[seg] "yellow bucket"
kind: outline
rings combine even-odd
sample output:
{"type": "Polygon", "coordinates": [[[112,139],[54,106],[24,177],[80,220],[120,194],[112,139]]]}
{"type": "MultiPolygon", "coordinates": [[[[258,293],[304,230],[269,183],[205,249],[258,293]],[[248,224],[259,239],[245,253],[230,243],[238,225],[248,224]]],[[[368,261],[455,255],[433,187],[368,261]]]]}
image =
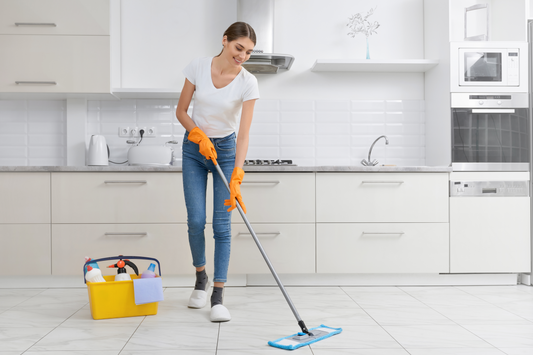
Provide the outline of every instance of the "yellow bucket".
{"type": "MultiPolygon", "coordinates": [[[[94,320],[103,319],[128,317],[152,315],[157,314],[158,306],[158,302],[139,305],[135,304],[133,281],[114,281],[115,275],[103,276],[106,282],[100,282],[96,283],[86,282],[88,289],[91,313],[94,320]]],[[[130,274],[132,280],[140,277],[134,274],[130,274]]]]}

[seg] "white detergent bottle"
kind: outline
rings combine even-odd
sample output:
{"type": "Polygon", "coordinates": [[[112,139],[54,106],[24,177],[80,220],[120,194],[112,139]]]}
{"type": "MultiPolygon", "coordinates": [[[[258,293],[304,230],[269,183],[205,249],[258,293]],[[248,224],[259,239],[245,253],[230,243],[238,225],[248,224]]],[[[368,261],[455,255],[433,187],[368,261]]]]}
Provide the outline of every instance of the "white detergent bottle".
{"type": "Polygon", "coordinates": [[[85,277],[86,281],[91,282],[106,282],[102,275],[101,270],[98,268],[93,268],[92,266],[88,265],[87,266],[87,273],[86,271],[85,277]]]}
{"type": "Polygon", "coordinates": [[[148,269],[143,272],[141,276],[141,278],[154,278],[156,277],[155,270],[155,264],[153,263],[151,263],[148,268],[148,269]]]}

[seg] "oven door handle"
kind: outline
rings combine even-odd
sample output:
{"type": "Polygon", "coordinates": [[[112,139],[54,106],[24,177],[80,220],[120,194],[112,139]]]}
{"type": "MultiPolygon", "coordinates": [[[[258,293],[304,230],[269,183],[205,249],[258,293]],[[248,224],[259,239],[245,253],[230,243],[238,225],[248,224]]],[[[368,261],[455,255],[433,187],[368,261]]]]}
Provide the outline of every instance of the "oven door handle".
{"type": "Polygon", "coordinates": [[[472,113],[511,113],[515,113],[515,109],[487,109],[483,108],[485,109],[472,109],[472,113]]]}

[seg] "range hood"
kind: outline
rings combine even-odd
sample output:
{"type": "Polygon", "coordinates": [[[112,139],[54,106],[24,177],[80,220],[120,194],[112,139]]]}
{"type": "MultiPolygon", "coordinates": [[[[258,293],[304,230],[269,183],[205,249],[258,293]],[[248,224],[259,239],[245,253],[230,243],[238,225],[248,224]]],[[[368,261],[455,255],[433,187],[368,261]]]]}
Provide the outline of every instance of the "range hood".
{"type": "Polygon", "coordinates": [[[274,23],[274,0],[237,0],[237,20],[248,23],[253,27],[257,37],[257,42],[253,52],[248,61],[243,64],[243,67],[253,74],[276,74],[279,69],[290,69],[294,60],[292,55],[273,53],[274,23]]]}

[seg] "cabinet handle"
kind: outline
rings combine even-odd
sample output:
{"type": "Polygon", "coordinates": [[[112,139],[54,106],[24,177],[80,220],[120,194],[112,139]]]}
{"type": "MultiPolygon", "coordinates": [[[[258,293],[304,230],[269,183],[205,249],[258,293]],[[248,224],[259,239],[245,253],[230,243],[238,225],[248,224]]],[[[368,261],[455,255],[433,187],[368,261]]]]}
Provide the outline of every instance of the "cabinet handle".
{"type": "Polygon", "coordinates": [[[494,114],[501,113],[515,113],[515,109],[472,109],[472,113],[496,113],[494,114]]]}
{"type": "Polygon", "coordinates": [[[376,235],[403,235],[406,233],[402,232],[362,232],[362,235],[371,235],[369,236],[376,235]]]}
{"type": "Polygon", "coordinates": [[[148,182],[145,180],[107,180],[103,182],[106,184],[129,184],[127,183],[136,184],[145,184],[148,182]]]}
{"type": "Polygon", "coordinates": [[[147,234],[147,232],[106,232],[105,235],[108,236],[146,236],[147,234]]]}
{"type": "Polygon", "coordinates": [[[405,182],[403,181],[362,181],[362,184],[402,184],[405,182]]]}
{"type": "Polygon", "coordinates": [[[42,84],[49,85],[57,85],[57,82],[53,81],[15,81],[16,84],[19,85],[29,84],[30,85],[42,84]]]}
{"type": "Polygon", "coordinates": [[[244,181],[241,183],[246,184],[278,184],[281,182],[279,181],[244,181]]]}
{"type": "Polygon", "coordinates": [[[14,24],[16,25],[14,26],[44,26],[53,27],[57,27],[56,23],[41,23],[23,22],[18,22],[14,24]]]}
{"type": "MultiPolygon", "coordinates": [[[[254,233],[258,236],[262,236],[261,235],[265,236],[269,236],[276,237],[282,233],[280,232],[265,232],[261,233],[254,233]]],[[[242,236],[247,236],[251,237],[251,234],[246,232],[240,232],[236,235],[237,237],[242,236]]]]}

